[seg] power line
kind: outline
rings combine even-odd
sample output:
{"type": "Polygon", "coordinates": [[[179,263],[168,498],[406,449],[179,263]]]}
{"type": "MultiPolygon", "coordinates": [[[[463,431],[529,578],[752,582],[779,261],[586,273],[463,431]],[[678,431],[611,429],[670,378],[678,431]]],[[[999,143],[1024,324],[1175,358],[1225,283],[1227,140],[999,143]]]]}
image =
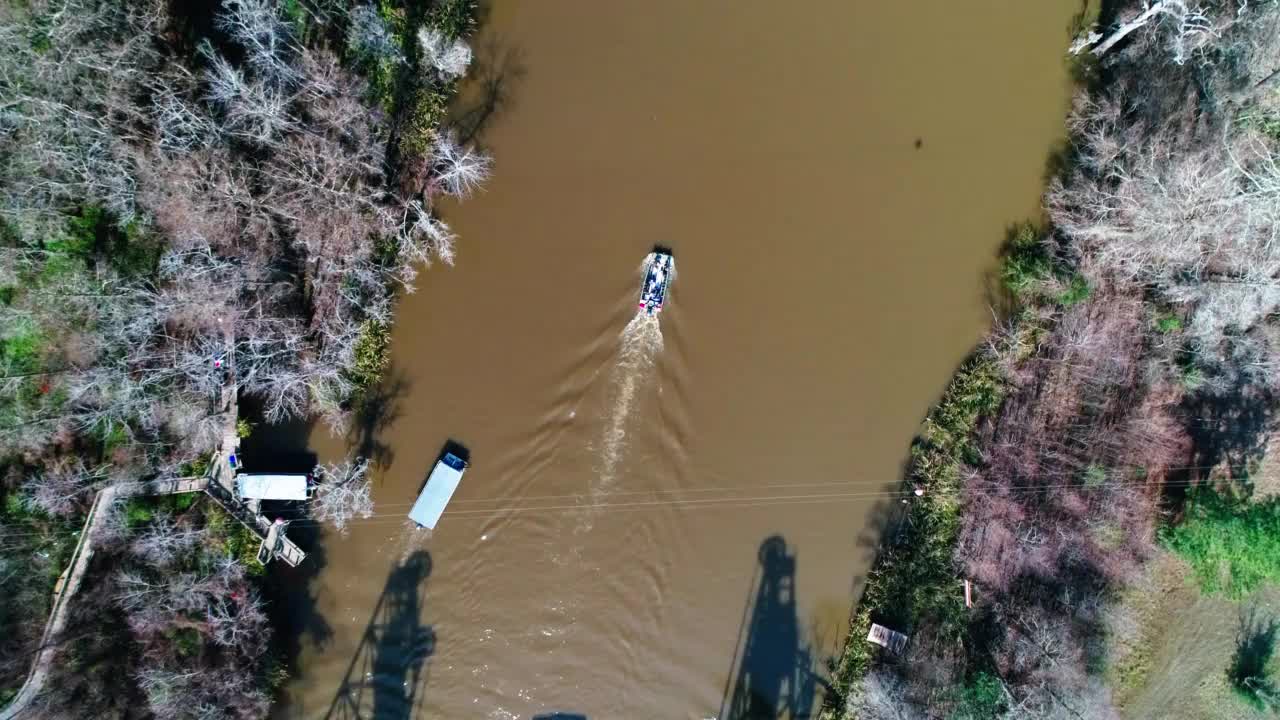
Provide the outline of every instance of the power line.
{"type": "MultiPolygon", "coordinates": [[[[802,483],[713,488],[661,489],[645,491],[627,491],[604,493],[604,497],[631,496],[658,496],[689,493],[726,492],[731,494],[724,497],[702,498],[672,498],[618,502],[595,502],[564,505],[500,505],[493,507],[469,507],[446,510],[445,516],[463,519],[472,519],[533,512],[563,514],[596,510],[613,512],[663,507],[683,509],[730,507],[756,507],[774,504],[809,504],[827,501],[845,502],[868,499],[909,499],[915,495],[914,488],[888,489],[846,493],[808,493],[796,495],[764,496],[745,494],[757,490],[810,487],[814,488],[872,484],[889,485],[896,481],[849,480],[820,483],[802,483]]],[[[1002,485],[990,480],[996,493],[1034,493],[1052,490],[1072,489],[1135,488],[1152,484],[1146,479],[1107,480],[1092,484],[1081,481],[1067,483],[1002,485]]],[[[559,495],[515,496],[458,500],[452,504],[500,503],[600,497],[589,492],[559,495]]],[[[407,518],[400,512],[377,512],[367,517],[348,520],[348,525],[390,524],[383,518],[407,518]]],[[[1200,484],[1202,480],[1189,478],[1184,480],[1169,480],[1156,484],[1161,488],[1181,488],[1200,484]]],[[[8,533],[0,528],[0,543],[18,537],[49,536],[47,532],[8,533]]],[[[968,489],[962,486],[951,490],[927,489],[927,494],[951,496],[964,494],[968,489]]],[[[308,527],[327,524],[313,519],[291,520],[291,526],[308,527]]],[[[1164,470],[1212,469],[1218,466],[1178,466],[1164,470]]],[[[409,507],[412,503],[378,504],[380,509],[409,507]]]]}

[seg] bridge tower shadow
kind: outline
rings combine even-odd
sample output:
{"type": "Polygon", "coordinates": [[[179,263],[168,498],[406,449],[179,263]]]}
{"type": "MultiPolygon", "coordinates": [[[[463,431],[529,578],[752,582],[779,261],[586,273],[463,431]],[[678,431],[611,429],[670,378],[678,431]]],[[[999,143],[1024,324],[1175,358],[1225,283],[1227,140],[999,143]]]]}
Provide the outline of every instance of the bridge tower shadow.
{"type": "Polygon", "coordinates": [[[422,698],[420,691],[425,682],[427,659],[434,653],[436,637],[432,627],[421,622],[426,580],[431,571],[431,556],[422,550],[410,555],[391,572],[354,656],[324,720],[406,720],[418,716],[422,698]]]}
{"type": "Polygon", "coordinates": [[[817,699],[819,688],[827,685],[815,672],[813,652],[804,641],[796,608],[795,589],[796,557],[789,552],[784,538],[775,534],[763,541],[758,552],[759,563],[753,583],[754,595],[749,595],[736,650],[718,717],[722,720],[799,720],[810,717],[821,704],[817,699]]]}

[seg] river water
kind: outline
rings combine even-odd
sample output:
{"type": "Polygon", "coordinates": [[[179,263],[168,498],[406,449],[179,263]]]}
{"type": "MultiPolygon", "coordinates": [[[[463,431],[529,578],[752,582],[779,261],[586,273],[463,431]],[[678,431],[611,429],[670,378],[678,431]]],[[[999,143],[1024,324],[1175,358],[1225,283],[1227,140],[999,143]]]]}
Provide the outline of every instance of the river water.
{"type": "MultiPolygon", "coordinates": [[[[495,2],[478,45],[483,56],[505,56],[507,101],[480,135],[498,161],[486,191],[444,214],[461,236],[455,268],[432,267],[399,306],[385,413],[359,442],[375,459],[377,516],[322,539],[323,566],[309,582],[316,602],[281,716],[291,717],[588,718],[804,717],[813,704],[872,555],[878,523],[901,501],[890,496],[916,425],[991,318],[984,289],[1006,226],[1036,214],[1047,155],[1060,137],[1069,90],[1063,53],[1079,0],[956,3],[711,1],[589,2],[495,2]],[[402,519],[434,460],[450,437],[470,449],[472,465],[436,531],[410,531],[402,519]],[[634,321],[640,262],[656,242],[673,247],[679,273],[658,324],[634,321]]],[[[317,430],[310,440],[323,459],[340,458],[348,441],[317,430]]]]}

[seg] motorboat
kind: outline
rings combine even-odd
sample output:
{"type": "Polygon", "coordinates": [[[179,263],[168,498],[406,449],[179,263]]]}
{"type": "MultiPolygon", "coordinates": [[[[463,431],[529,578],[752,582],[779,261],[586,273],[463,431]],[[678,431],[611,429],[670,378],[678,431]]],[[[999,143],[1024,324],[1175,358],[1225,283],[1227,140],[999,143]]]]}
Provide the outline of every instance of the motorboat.
{"type": "Polygon", "coordinates": [[[434,528],[457,487],[468,464],[463,452],[456,453],[450,447],[439,457],[419,496],[408,514],[409,518],[421,528],[434,528]]]}
{"type": "Polygon", "coordinates": [[[670,250],[662,247],[657,247],[647,256],[644,267],[645,275],[640,294],[638,306],[651,316],[662,310],[670,283],[674,279],[675,269],[674,259],[670,250]]]}

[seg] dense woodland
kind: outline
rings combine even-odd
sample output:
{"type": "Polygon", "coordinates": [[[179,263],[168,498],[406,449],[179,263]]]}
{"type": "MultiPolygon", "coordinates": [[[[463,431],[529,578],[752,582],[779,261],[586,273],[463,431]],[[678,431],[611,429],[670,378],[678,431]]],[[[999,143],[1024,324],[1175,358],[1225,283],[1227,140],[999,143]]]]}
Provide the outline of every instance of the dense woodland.
{"type": "MultiPolygon", "coordinates": [[[[1280,372],[1280,7],[1274,2],[1219,0],[1197,3],[1168,0],[1106,7],[1100,23],[1073,47],[1084,87],[1069,118],[1069,140],[1045,195],[1046,221],[1011,229],[1001,277],[1011,304],[991,338],[962,367],[912,447],[906,486],[925,490],[886,531],[835,677],[826,716],[858,718],[1057,718],[1077,720],[1118,717],[1109,681],[1116,667],[1116,641],[1132,631],[1118,600],[1161,547],[1190,559],[1205,589],[1239,596],[1264,580],[1280,581],[1280,565],[1274,557],[1280,510],[1275,501],[1252,498],[1252,480],[1270,437],[1280,372]],[[872,621],[908,633],[911,644],[899,657],[865,641],[872,621]],[[962,582],[973,582],[975,607],[965,608],[962,582]]],[[[1276,705],[1275,680],[1234,674],[1231,681],[1257,706],[1276,705]]]]}
{"type": "MultiPolygon", "coordinates": [[[[411,289],[422,264],[451,261],[454,235],[432,210],[441,195],[466,196],[488,175],[490,159],[443,127],[445,107],[473,58],[467,40],[478,19],[474,1],[229,0],[192,3],[162,0],[11,0],[0,5],[0,583],[0,702],[7,702],[24,679],[48,614],[53,582],[65,566],[92,493],[112,483],[200,475],[227,421],[222,389],[229,379],[260,405],[264,422],[314,416],[341,430],[384,369],[393,297],[411,289]]],[[[60,650],[61,673],[37,708],[49,717],[116,716],[179,718],[261,717],[283,672],[273,653],[253,556],[257,540],[201,496],[134,502],[111,508],[110,531],[60,650]]],[[[341,507],[368,501],[335,492],[317,514],[343,520],[341,507]]]]}

